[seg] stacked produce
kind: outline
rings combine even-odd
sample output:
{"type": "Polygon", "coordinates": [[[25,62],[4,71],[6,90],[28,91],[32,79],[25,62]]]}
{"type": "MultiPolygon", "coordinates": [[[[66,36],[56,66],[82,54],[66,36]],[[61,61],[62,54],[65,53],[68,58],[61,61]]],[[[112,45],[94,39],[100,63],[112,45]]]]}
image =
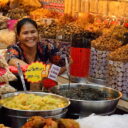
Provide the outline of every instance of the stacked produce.
{"type": "Polygon", "coordinates": [[[9,18],[5,16],[0,16],[0,31],[2,29],[6,29],[7,27],[7,21],[11,18],[9,18]]]}
{"type": "Polygon", "coordinates": [[[15,79],[16,79],[15,75],[14,75],[10,72],[8,68],[8,64],[6,62],[5,58],[2,56],[0,56],[0,70],[1,68],[0,72],[1,70],[0,74],[1,78],[0,76],[0,82],[6,82],[11,81],[15,79]]]}
{"type": "Polygon", "coordinates": [[[116,50],[110,53],[108,57],[109,59],[110,60],[115,61],[128,62],[128,45],[124,45],[126,46],[121,46],[123,47],[119,48],[116,50]]]}
{"type": "Polygon", "coordinates": [[[35,20],[38,20],[44,18],[55,18],[59,17],[59,14],[58,13],[54,11],[50,11],[47,9],[40,8],[38,9],[37,9],[33,11],[30,12],[30,17],[35,20]]]}
{"type": "Polygon", "coordinates": [[[91,46],[99,50],[104,51],[104,50],[107,51],[112,51],[118,48],[123,44],[114,38],[110,36],[112,35],[104,35],[102,36],[101,36],[95,40],[93,41],[92,42],[91,46]]]}
{"type": "Polygon", "coordinates": [[[86,24],[84,28],[84,29],[89,31],[92,32],[101,33],[102,35],[102,30],[103,28],[99,25],[100,26],[96,26],[93,24],[86,24]]]}
{"type": "Polygon", "coordinates": [[[49,38],[56,39],[56,34],[58,29],[59,29],[56,23],[54,21],[49,25],[39,25],[38,29],[39,28],[40,39],[41,37],[41,39],[44,38],[49,38]]]}
{"type": "Polygon", "coordinates": [[[66,41],[70,41],[71,43],[72,39],[72,35],[75,34],[84,32],[84,29],[83,29],[79,26],[73,23],[69,23],[69,24],[62,25],[59,30],[58,32],[57,30],[57,35],[62,35],[62,40],[66,41]]]}
{"type": "Polygon", "coordinates": [[[39,0],[28,0],[30,1],[24,0],[14,0],[17,4],[19,1],[19,5],[23,5],[25,8],[26,6],[38,8],[41,7],[41,2],[40,4],[39,0]]]}
{"type": "Polygon", "coordinates": [[[38,24],[39,28],[39,32],[42,38],[51,38],[67,41],[71,41],[71,35],[74,33],[78,33],[84,30],[79,26],[77,25],[73,22],[75,19],[73,17],[66,14],[63,15],[58,18],[59,15],[56,13],[52,11],[50,11],[46,9],[39,9],[39,11],[37,12],[35,11],[31,12],[31,17],[35,18],[35,20],[38,16],[39,18],[40,19],[36,20],[38,24]],[[45,13],[38,12],[41,11],[45,13]],[[58,19],[53,19],[53,18],[57,18],[58,19]]]}
{"type": "Polygon", "coordinates": [[[0,43],[3,44],[7,45],[7,46],[15,43],[16,40],[15,33],[14,31],[10,31],[7,29],[2,29],[4,30],[0,30],[0,43]]]}
{"type": "Polygon", "coordinates": [[[8,9],[8,6],[9,0],[0,0],[0,10],[4,11],[8,9]]]}
{"type": "Polygon", "coordinates": [[[112,25],[106,25],[105,27],[101,29],[101,26],[100,28],[102,32],[103,35],[110,35],[112,34],[114,29],[116,27],[114,25],[110,26],[112,25]],[[110,34],[110,33],[111,33],[111,34],[110,34]]]}
{"type": "Polygon", "coordinates": [[[124,46],[110,53],[108,57],[109,60],[108,65],[108,74],[107,81],[108,85],[115,89],[119,90],[120,91],[125,95],[128,95],[128,71],[127,73],[128,69],[128,45],[124,46]]]}
{"type": "MultiPolygon", "coordinates": [[[[60,15],[57,20],[58,24],[63,25],[68,24],[72,22],[76,21],[76,18],[75,18],[68,14],[62,14],[64,15],[60,15]]],[[[78,24],[78,26],[79,26],[79,25],[78,24]]]]}
{"type": "Polygon", "coordinates": [[[0,56],[0,98],[1,96],[1,95],[9,92],[13,92],[16,91],[14,88],[9,85],[8,86],[8,81],[12,81],[12,80],[16,79],[15,75],[14,75],[9,71],[8,66],[8,65],[5,60],[3,56],[0,56]]]}
{"type": "Polygon", "coordinates": [[[0,0],[0,7],[5,7],[9,1],[10,0],[0,0]]]}
{"type": "Polygon", "coordinates": [[[56,23],[58,22],[53,21],[50,25],[40,24],[39,27],[39,31],[41,38],[51,38],[55,39],[59,37],[57,36],[61,36],[61,40],[66,41],[71,41],[72,35],[72,34],[79,33],[83,32],[84,31],[80,26],[76,26],[74,23],[70,23],[65,25],[60,25],[56,23]]]}
{"type": "MultiPolygon", "coordinates": [[[[96,32],[100,32],[104,34],[108,34],[108,33],[112,32],[113,28],[117,27],[116,26],[115,24],[110,24],[110,22],[107,16],[106,18],[101,16],[100,17],[98,16],[93,16],[90,22],[89,17],[85,22],[83,18],[82,21],[83,23],[84,21],[83,25],[84,29],[86,29],[90,31],[96,32]],[[88,19],[88,23],[87,21],[88,19]]],[[[78,24],[81,24],[81,22],[79,23],[78,21],[78,24]]]]}
{"type": "Polygon", "coordinates": [[[60,14],[53,12],[55,11],[50,11],[46,9],[39,9],[37,10],[36,10],[30,13],[30,17],[31,17],[36,20],[39,26],[39,31],[42,38],[52,38],[56,39],[55,38],[65,41],[71,41],[72,39],[72,35],[78,33],[83,33],[84,31],[84,29],[74,21],[77,20],[73,17],[67,14],[62,15],[58,15],[60,14]],[[50,20],[52,21],[50,25],[47,21],[49,21],[50,20]],[[58,18],[53,20],[51,18],[58,18]],[[45,21],[47,22],[44,22],[45,21]]]}
{"type": "Polygon", "coordinates": [[[114,38],[120,41],[122,40],[124,33],[128,32],[128,29],[123,26],[124,25],[114,24],[110,24],[112,23],[108,20],[103,20],[105,21],[98,20],[100,21],[96,21],[92,24],[89,24],[87,23],[83,25],[84,27],[84,29],[95,32],[99,32],[103,34],[104,35],[110,35],[114,38]]]}
{"type": "Polygon", "coordinates": [[[14,92],[17,90],[15,89],[11,86],[9,84],[5,84],[1,86],[0,87],[0,99],[2,95],[7,93],[14,92]]]}
{"type": "Polygon", "coordinates": [[[112,31],[112,35],[115,39],[120,40],[122,40],[124,33],[128,32],[128,29],[122,26],[118,26],[114,27],[114,29],[112,31]]]}
{"type": "Polygon", "coordinates": [[[28,0],[30,1],[24,0],[13,0],[17,3],[19,3],[19,5],[27,6],[34,7],[41,7],[41,2],[40,4],[39,0],[28,0]]]}
{"type": "Polygon", "coordinates": [[[12,19],[20,19],[26,16],[27,16],[27,14],[23,8],[15,8],[10,10],[9,10],[7,14],[7,17],[10,17],[12,19]]]}
{"type": "Polygon", "coordinates": [[[91,51],[91,55],[90,70],[90,77],[98,79],[106,79],[107,70],[107,66],[108,62],[107,57],[111,50],[112,51],[113,51],[118,48],[121,47],[122,43],[113,38],[109,35],[104,35],[102,36],[101,36],[95,40],[93,41],[92,42],[91,51]]]}
{"type": "Polygon", "coordinates": [[[10,0],[10,7],[12,8],[21,7],[22,6],[24,8],[28,7],[31,8],[37,8],[41,7],[41,2],[40,4],[39,0],[10,0]]]}

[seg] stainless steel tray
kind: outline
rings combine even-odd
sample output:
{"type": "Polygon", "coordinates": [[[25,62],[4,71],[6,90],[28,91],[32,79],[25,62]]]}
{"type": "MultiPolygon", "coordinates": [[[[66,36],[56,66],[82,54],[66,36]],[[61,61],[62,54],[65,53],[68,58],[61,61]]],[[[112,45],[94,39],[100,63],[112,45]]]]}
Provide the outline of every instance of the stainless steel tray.
{"type": "Polygon", "coordinates": [[[106,81],[103,79],[98,79],[90,77],[88,77],[88,81],[91,82],[102,85],[106,85],[106,81]]]}
{"type": "MultiPolygon", "coordinates": [[[[35,94],[41,96],[49,95],[60,98],[61,99],[67,102],[68,103],[67,106],[63,107],[64,108],[60,108],[49,110],[21,110],[9,108],[5,106],[2,106],[2,109],[4,109],[6,115],[12,115],[16,116],[14,115],[21,116],[25,116],[29,117],[35,115],[46,116],[44,117],[49,116],[51,116],[56,115],[61,113],[66,109],[67,109],[70,104],[70,101],[66,98],[55,94],[42,92],[33,92],[27,91],[29,92],[24,92],[30,94],[35,94]]],[[[15,96],[21,93],[25,93],[22,91],[20,92],[9,93],[2,95],[2,98],[6,98],[8,97],[15,96]]]]}

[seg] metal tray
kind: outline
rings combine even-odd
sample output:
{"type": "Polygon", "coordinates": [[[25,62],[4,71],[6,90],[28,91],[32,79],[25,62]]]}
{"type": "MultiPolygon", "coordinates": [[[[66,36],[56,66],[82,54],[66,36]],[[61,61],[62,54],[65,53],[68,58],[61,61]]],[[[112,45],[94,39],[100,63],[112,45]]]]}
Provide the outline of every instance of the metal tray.
{"type": "Polygon", "coordinates": [[[106,81],[103,79],[98,79],[90,77],[88,77],[88,81],[91,82],[102,85],[106,85],[106,81]]]}

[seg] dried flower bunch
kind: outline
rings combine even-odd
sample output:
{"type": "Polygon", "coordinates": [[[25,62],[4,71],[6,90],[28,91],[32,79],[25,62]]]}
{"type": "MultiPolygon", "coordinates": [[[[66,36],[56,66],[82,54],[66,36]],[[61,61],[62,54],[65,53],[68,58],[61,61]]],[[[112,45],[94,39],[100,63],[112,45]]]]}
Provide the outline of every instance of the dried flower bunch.
{"type": "Polygon", "coordinates": [[[117,40],[114,38],[113,38],[109,35],[105,35],[101,36],[95,40],[91,42],[93,43],[91,44],[92,46],[93,47],[99,50],[112,51],[120,47],[121,47],[122,43],[117,40]]]}
{"type": "Polygon", "coordinates": [[[111,60],[115,61],[128,62],[128,45],[124,45],[126,46],[122,46],[122,47],[117,49],[109,54],[108,58],[111,60]]]}
{"type": "Polygon", "coordinates": [[[26,16],[27,16],[27,14],[23,8],[15,8],[10,10],[9,10],[7,14],[7,17],[10,17],[12,19],[20,19],[26,16]]]}

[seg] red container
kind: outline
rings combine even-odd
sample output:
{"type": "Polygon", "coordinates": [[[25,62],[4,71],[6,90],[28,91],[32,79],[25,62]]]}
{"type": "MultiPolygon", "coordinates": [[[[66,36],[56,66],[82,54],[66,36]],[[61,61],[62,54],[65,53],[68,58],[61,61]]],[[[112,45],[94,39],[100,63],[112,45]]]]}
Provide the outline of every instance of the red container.
{"type": "Polygon", "coordinates": [[[90,56],[90,49],[88,48],[79,48],[71,47],[70,52],[70,54],[73,60],[73,65],[72,63],[70,69],[70,73],[72,76],[79,77],[84,77],[88,76],[89,70],[90,56]]]}

